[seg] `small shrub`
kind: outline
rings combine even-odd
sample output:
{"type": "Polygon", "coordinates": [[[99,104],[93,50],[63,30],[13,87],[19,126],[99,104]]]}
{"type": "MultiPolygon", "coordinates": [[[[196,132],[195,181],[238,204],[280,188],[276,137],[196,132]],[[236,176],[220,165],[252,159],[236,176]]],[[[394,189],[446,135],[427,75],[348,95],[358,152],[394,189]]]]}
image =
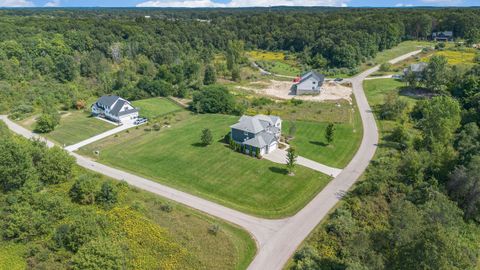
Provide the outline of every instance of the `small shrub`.
{"type": "Polygon", "coordinates": [[[153,125],[153,129],[156,131],[160,131],[161,128],[160,124],[156,123],[153,125]]]}
{"type": "Polygon", "coordinates": [[[171,204],[166,203],[164,204],[162,204],[160,208],[163,211],[169,213],[173,211],[173,206],[169,205],[171,204]]]}
{"type": "Polygon", "coordinates": [[[146,208],[145,207],[144,203],[140,201],[136,200],[132,202],[131,207],[133,209],[139,212],[144,212],[146,208]]]}
{"type": "Polygon", "coordinates": [[[291,99],[291,103],[296,106],[299,105],[303,104],[303,100],[293,99],[291,99]]]}
{"type": "Polygon", "coordinates": [[[208,228],[208,232],[213,235],[217,235],[220,230],[220,226],[217,224],[213,224],[208,228]]]}
{"type": "Polygon", "coordinates": [[[391,70],[392,65],[389,63],[384,63],[380,66],[379,70],[382,72],[387,72],[391,70]]]}

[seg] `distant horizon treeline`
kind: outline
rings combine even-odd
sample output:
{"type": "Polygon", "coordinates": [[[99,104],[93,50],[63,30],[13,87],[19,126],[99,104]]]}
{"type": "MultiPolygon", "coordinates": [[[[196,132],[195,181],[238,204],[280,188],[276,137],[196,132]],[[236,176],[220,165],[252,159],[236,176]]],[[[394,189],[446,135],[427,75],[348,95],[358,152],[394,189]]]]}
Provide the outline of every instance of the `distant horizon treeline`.
{"type": "Polygon", "coordinates": [[[368,9],[312,8],[234,9],[73,9],[62,9],[0,9],[0,16],[0,90],[0,111],[5,112],[24,104],[36,106],[49,107],[54,104],[69,108],[96,95],[114,93],[132,99],[170,95],[185,97],[202,88],[205,82],[212,82],[204,79],[207,68],[210,75],[214,72],[236,80],[241,79],[239,66],[248,64],[241,56],[242,50],[283,50],[295,55],[303,66],[325,71],[339,69],[354,73],[360,63],[369,61],[380,51],[391,48],[406,39],[426,39],[433,30],[452,30],[455,36],[461,38],[478,35],[480,27],[480,9],[471,8],[433,9],[368,9]],[[218,55],[225,55],[226,63],[218,62],[218,55]]]}

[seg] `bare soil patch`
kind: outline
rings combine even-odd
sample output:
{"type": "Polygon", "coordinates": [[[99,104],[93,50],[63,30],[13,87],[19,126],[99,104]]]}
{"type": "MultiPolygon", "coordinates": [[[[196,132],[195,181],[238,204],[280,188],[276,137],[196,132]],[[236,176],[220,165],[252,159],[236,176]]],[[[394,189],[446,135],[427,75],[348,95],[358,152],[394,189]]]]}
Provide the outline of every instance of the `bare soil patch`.
{"type": "Polygon", "coordinates": [[[315,101],[319,102],[324,101],[346,100],[351,103],[352,101],[351,94],[352,96],[352,88],[349,86],[331,81],[326,81],[322,87],[321,93],[318,95],[295,95],[292,91],[293,82],[288,81],[284,81],[270,80],[270,83],[264,87],[259,88],[259,83],[254,82],[249,86],[237,86],[237,89],[241,89],[245,90],[252,91],[258,94],[269,96],[281,99],[293,99],[293,98],[301,100],[315,101]]]}

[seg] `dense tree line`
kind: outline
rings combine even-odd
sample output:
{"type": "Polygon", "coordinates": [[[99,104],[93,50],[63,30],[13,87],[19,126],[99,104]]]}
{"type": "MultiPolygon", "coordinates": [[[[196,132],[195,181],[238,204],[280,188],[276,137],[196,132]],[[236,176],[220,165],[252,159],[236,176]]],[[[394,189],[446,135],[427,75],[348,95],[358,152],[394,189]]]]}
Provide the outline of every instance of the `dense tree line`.
{"type": "Polygon", "coordinates": [[[181,97],[189,96],[203,86],[214,83],[218,74],[229,74],[234,81],[240,78],[240,66],[247,64],[240,52],[251,49],[286,50],[296,55],[304,66],[326,71],[341,68],[354,72],[356,66],[374,57],[377,52],[390,48],[406,39],[426,39],[433,30],[453,30],[455,36],[472,40],[478,39],[480,16],[478,9],[386,9],[275,8],[271,9],[204,9],[194,10],[172,9],[80,9],[46,10],[29,9],[0,11],[2,34],[0,38],[0,111],[5,112],[14,109],[17,116],[33,107],[48,108],[60,105],[64,108],[76,107],[95,95],[115,93],[130,99],[172,95],[181,97]],[[225,55],[226,63],[223,67],[214,61],[218,55],[225,55]]]}

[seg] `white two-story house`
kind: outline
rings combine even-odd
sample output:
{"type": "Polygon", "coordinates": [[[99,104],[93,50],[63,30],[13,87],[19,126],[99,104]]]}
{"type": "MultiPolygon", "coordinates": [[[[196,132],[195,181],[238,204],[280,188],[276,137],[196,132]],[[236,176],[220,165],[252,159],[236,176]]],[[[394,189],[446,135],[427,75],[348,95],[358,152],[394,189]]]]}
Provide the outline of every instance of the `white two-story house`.
{"type": "Polygon", "coordinates": [[[102,117],[115,122],[122,123],[132,121],[137,118],[139,114],[138,109],[134,108],[130,102],[118,96],[102,96],[91,107],[93,116],[97,116],[102,117]]]}

